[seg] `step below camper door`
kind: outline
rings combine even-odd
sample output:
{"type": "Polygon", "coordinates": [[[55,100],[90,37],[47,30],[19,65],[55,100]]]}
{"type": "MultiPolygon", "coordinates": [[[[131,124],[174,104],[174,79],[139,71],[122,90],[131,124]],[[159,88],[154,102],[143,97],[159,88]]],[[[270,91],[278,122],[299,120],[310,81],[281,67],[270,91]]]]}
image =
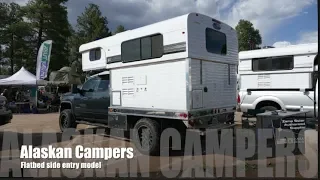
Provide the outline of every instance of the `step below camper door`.
{"type": "Polygon", "coordinates": [[[209,108],[213,108],[232,107],[236,106],[236,66],[227,64],[208,61],[196,60],[191,60],[191,68],[192,90],[192,109],[209,108]]]}

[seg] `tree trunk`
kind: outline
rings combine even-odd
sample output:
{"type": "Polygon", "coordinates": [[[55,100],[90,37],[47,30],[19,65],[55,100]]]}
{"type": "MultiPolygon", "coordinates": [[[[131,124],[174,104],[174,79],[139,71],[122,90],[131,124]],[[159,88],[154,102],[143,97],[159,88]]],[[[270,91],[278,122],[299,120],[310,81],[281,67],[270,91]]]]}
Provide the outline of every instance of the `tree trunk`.
{"type": "Polygon", "coordinates": [[[13,61],[14,55],[14,35],[12,32],[11,37],[11,49],[9,50],[11,50],[10,54],[11,68],[11,75],[15,74],[14,73],[14,59],[13,61]]]}
{"type": "Polygon", "coordinates": [[[43,28],[43,15],[41,12],[40,16],[39,27],[39,31],[37,41],[37,54],[39,50],[42,42],[43,28]]]}

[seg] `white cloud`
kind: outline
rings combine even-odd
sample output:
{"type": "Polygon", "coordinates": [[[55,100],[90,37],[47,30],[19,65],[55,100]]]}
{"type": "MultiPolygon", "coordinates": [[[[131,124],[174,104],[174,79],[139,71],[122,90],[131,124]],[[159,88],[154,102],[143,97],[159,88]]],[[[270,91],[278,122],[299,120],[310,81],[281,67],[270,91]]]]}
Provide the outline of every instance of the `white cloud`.
{"type": "Polygon", "coordinates": [[[244,1],[239,1],[233,6],[230,14],[229,15],[228,22],[234,25],[241,19],[250,20],[254,25],[256,29],[257,27],[264,38],[270,33],[283,22],[288,19],[296,16],[302,13],[304,8],[316,2],[313,0],[276,0],[272,1],[268,0],[242,0],[244,1]]]}
{"type": "Polygon", "coordinates": [[[280,41],[275,43],[274,42],[273,47],[277,48],[281,47],[285,47],[291,45],[291,43],[287,41],[280,41]]]}
{"type": "Polygon", "coordinates": [[[312,32],[308,32],[302,33],[298,41],[297,40],[297,44],[313,43],[317,43],[318,41],[318,31],[310,31],[312,32]]]}
{"type": "Polygon", "coordinates": [[[318,43],[318,31],[311,31],[309,32],[305,32],[300,34],[298,40],[294,42],[282,41],[275,42],[273,45],[275,47],[283,47],[291,45],[300,44],[317,43],[318,43]]]}
{"type": "MultiPolygon", "coordinates": [[[[259,29],[264,41],[273,30],[281,25],[281,23],[288,19],[304,13],[304,8],[317,2],[314,0],[239,0],[238,1],[234,0],[94,0],[69,0],[67,4],[69,9],[76,9],[76,11],[69,11],[69,18],[72,24],[75,24],[77,16],[80,15],[84,8],[88,3],[95,3],[100,5],[102,13],[107,16],[112,27],[121,24],[130,29],[155,22],[191,12],[196,12],[208,15],[223,21],[234,27],[235,27],[240,19],[245,19],[251,21],[255,27],[259,29]]],[[[26,3],[28,0],[4,0],[7,1],[14,1],[20,4],[26,3]]]]}

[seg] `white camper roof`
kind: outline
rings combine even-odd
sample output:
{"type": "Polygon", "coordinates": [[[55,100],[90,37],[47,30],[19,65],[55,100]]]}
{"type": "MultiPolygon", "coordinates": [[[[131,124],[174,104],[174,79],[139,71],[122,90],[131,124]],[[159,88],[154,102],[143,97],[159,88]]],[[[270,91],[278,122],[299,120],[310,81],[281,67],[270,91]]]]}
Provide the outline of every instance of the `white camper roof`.
{"type": "MultiPolygon", "coordinates": [[[[141,37],[145,36],[159,33],[172,32],[176,31],[180,29],[185,29],[187,26],[187,21],[189,14],[188,14],[152,24],[131,30],[125,31],[112,36],[97,40],[84,44],[79,47],[79,51],[82,55],[82,67],[83,71],[107,69],[107,60],[108,58],[117,56],[121,54],[121,46],[122,42],[141,37]],[[95,48],[99,48],[101,52],[101,56],[100,59],[93,61],[89,61],[89,56],[90,50],[97,49],[95,48]]],[[[181,39],[163,37],[164,45],[169,44],[177,43],[181,39]]]]}
{"type": "Polygon", "coordinates": [[[79,47],[79,52],[82,53],[91,49],[101,47],[101,44],[105,44],[109,46],[120,44],[124,41],[128,40],[129,39],[134,39],[146,34],[158,33],[161,29],[165,31],[171,31],[169,30],[180,28],[177,25],[181,24],[183,21],[186,26],[187,19],[190,13],[185,15],[184,15],[173,18],[148,25],[144,26],[131,30],[127,30],[123,32],[101,39],[84,44],[79,47]]]}
{"type": "Polygon", "coordinates": [[[309,54],[317,54],[318,52],[318,44],[316,43],[310,43],[312,44],[307,44],[293,45],[285,47],[278,48],[260,49],[256,50],[246,51],[239,52],[239,58],[240,60],[245,59],[262,58],[264,57],[283,56],[290,55],[309,54]]]}

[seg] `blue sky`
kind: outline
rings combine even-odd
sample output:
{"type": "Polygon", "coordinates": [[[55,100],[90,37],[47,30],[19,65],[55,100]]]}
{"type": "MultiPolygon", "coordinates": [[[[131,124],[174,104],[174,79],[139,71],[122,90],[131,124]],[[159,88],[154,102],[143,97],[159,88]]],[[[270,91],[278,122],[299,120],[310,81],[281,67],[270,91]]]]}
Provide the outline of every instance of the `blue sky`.
{"type": "Polygon", "coordinates": [[[317,42],[317,36],[315,36],[318,28],[318,23],[317,6],[318,5],[314,4],[303,9],[303,13],[284,22],[274,30],[274,33],[268,37],[271,39],[268,39],[264,40],[270,44],[279,41],[287,41],[295,44],[295,42],[298,43],[301,41],[301,43],[307,42],[317,42]],[[311,37],[309,36],[313,36],[313,38],[311,37]],[[309,38],[311,39],[306,39],[309,38]]]}
{"type": "MultiPolygon", "coordinates": [[[[317,15],[317,0],[69,0],[67,4],[70,22],[74,25],[78,16],[82,13],[85,7],[90,3],[95,3],[101,7],[102,14],[109,19],[109,25],[112,30],[118,25],[124,25],[127,29],[131,29],[191,12],[196,12],[208,15],[212,17],[220,20],[234,27],[235,27],[239,20],[243,19],[251,21],[254,25],[254,27],[260,30],[263,41],[263,45],[274,45],[278,47],[284,45],[317,42],[318,37],[317,28],[318,24],[317,15]]],[[[23,5],[29,0],[0,0],[0,1],[15,2],[23,5]]]]}

